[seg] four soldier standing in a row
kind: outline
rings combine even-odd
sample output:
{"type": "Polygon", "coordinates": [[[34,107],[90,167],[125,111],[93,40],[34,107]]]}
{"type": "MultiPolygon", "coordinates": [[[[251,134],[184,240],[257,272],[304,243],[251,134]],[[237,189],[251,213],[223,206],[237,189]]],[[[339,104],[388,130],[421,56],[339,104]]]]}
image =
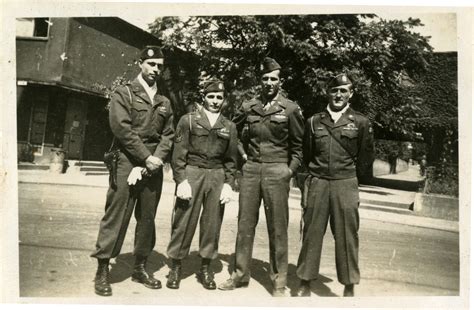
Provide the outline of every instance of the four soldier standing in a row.
{"type": "Polygon", "coordinates": [[[137,222],[135,236],[133,280],[153,289],[161,288],[161,283],[145,270],[145,263],[155,244],[155,229],[154,220],[163,182],[163,161],[170,155],[173,140],[172,164],[174,179],[177,185],[170,240],[167,253],[172,262],[166,285],[173,289],[179,288],[181,277],[181,260],[188,255],[198,221],[200,225],[199,251],[201,266],[197,273],[198,279],[207,290],[217,287],[209,267],[211,260],[217,257],[220,231],[225,205],[230,199],[238,152],[244,160],[240,184],[238,228],[232,276],[218,287],[222,290],[231,290],[249,285],[253,244],[260,206],[263,198],[270,246],[270,274],[273,284],[273,296],[290,296],[287,288],[288,250],[288,201],[291,178],[303,162],[309,172],[303,191],[304,223],[302,247],[298,261],[297,275],[301,280],[297,296],[310,296],[310,281],[318,277],[323,237],[329,220],[336,242],[336,265],[339,282],[345,285],[344,296],[353,296],[354,284],[359,284],[358,252],[359,204],[358,179],[370,177],[373,158],[373,132],[368,119],[348,106],[353,93],[352,83],[345,74],[338,75],[329,82],[327,111],[316,114],[305,123],[299,106],[282,95],[280,91],[280,66],[274,59],[266,58],[260,68],[262,90],[259,97],[243,103],[232,122],[220,114],[226,96],[222,81],[211,81],[204,85],[202,107],[180,118],[175,134],[173,124],[173,115],[169,100],[157,93],[156,79],[160,74],[164,63],[161,48],[150,46],[142,51],[139,64],[141,72],[131,84],[118,88],[111,99],[109,119],[116,147],[120,150],[115,185],[109,187],[104,216],[101,222],[95,252],[91,255],[99,260],[95,281],[95,293],[104,296],[112,295],[112,290],[108,278],[109,259],[119,255],[133,210],[137,222]]]}

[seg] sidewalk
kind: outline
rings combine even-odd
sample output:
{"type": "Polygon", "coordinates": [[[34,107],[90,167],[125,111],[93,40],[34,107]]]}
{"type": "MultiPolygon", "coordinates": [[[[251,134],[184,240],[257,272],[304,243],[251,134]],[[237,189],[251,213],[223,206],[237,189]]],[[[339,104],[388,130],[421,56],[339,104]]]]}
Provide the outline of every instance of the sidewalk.
{"type": "Polygon", "coordinates": [[[406,171],[395,174],[391,174],[375,176],[372,181],[372,185],[379,186],[385,188],[391,188],[403,190],[417,192],[424,183],[424,177],[419,175],[419,166],[415,165],[409,165],[408,170],[406,171]]]}
{"type": "Polygon", "coordinates": [[[401,180],[415,182],[423,181],[424,177],[420,175],[419,165],[413,165],[409,164],[407,169],[409,170],[398,173],[378,176],[378,178],[390,179],[395,180],[401,180]]]}
{"type": "MultiPolygon", "coordinates": [[[[400,214],[384,211],[384,208],[377,209],[365,207],[366,203],[369,206],[376,203],[383,204],[411,204],[414,200],[415,193],[399,190],[364,185],[360,187],[360,198],[361,202],[360,217],[384,222],[453,232],[459,232],[459,222],[418,216],[410,214],[400,214]]],[[[81,173],[54,174],[48,171],[30,170],[18,170],[18,183],[25,183],[49,184],[108,188],[108,175],[103,175],[96,176],[92,175],[87,176],[81,173]]],[[[292,188],[290,192],[290,210],[300,212],[300,203],[301,192],[296,188],[292,188]]],[[[172,178],[172,172],[171,170],[164,173],[164,186],[163,191],[173,191],[174,185],[172,178]]],[[[238,193],[234,193],[233,201],[238,201],[238,193]]]]}

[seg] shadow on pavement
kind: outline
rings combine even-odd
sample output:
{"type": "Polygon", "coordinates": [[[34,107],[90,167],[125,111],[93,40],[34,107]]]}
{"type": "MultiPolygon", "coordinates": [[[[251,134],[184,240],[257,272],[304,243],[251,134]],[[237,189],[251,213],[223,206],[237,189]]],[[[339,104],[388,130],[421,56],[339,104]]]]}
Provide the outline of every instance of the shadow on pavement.
{"type": "MultiPolygon", "coordinates": [[[[192,251],[187,257],[182,260],[182,279],[186,279],[186,278],[195,274],[200,270],[201,262],[201,257],[199,256],[197,251],[192,251]]],[[[223,267],[222,263],[217,259],[211,261],[211,271],[214,273],[219,273],[222,271],[223,267]]],[[[171,266],[171,259],[168,260],[168,268],[172,267],[171,266]]]]}
{"type": "MultiPolygon", "coordinates": [[[[109,279],[111,284],[121,282],[131,277],[133,269],[135,258],[131,253],[125,253],[119,255],[116,259],[116,264],[111,264],[110,277],[109,279]]],[[[192,251],[186,258],[182,260],[182,279],[185,279],[199,271],[201,264],[201,259],[196,251],[192,251]]],[[[147,271],[152,274],[160,270],[164,267],[171,268],[171,260],[162,254],[153,251],[150,256],[147,263],[146,268],[147,271]]],[[[223,266],[220,260],[213,260],[211,264],[211,270],[215,273],[221,273],[223,266]]]]}
{"type": "MultiPolygon", "coordinates": [[[[323,283],[328,283],[333,281],[333,280],[324,276],[320,274],[317,280],[313,281],[312,280],[311,288],[312,292],[318,296],[329,297],[335,297],[340,296],[331,291],[331,289],[323,283]]],[[[341,287],[343,287],[342,284],[341,287]]],[[[297,289],[296,287],[295,290],[297,289]]]]}
{"type": "MultiPolygon", "coordinates": [[[[252,258],[251,265],[251,278],[256,281],[266,289],[269,294],[272,294],[273,285],[269,275],[269,271],[270,267],[269,263],[258,259],[252,258]]],[[[330,288],[323,283],[332,282],[332,279],[326,277],[320,274],[318,280],[313,281],[311,286],[312,292],[319,296],[338,296],[332,292],[330,288]]],[[[294,297],[300,282],[296,274],[296,266],[293,264],[288,264],[288,274],[287,285],[291,291],[291,295],[294,297]]],[[[227,255],[219,254],[218,259],[228,263],[228,270],[229,276],[232,272],[235,259],[235,253],[231,255],[227,255]]]]}
{"type": "MultiPolygon", "coordinates": [[[[135,260],[135,257],[130,253],[124,253],[117,256],[115,264],[111,264],[110,277],[109,279],[111,284],[121,282],[131,277],[135,260]]],[[[167,258],[163,255],[153,251],[150,256],[147,263],[146,268],[147,271],[152,274],[159,270],[166,265],[167,258]]]]}

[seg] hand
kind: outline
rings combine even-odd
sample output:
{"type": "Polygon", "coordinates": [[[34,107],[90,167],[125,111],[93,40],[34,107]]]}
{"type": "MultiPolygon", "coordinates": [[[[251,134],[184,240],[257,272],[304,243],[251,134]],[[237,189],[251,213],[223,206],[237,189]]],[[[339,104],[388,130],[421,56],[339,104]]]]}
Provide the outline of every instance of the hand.
{"type": "Polygon", "coordinates": [[[248,157],[248,155],[247,154],[243,154],[242,157],[244,161],[247,161],[248,157]]]}
{"type": "Polygon", "coordinates": [[[144,168],[142,167],[134,167],[131,171],[128,177],[127,182],[130,185],[135,185],[138,181],[142,179],[142,172],[144,168]]]}
{"type": "Polygon", "coordinates": [[[145,161],[146,167],[149,171],[149,172],[153,173],[157,171],[163,164],[163,161],[159,158],[152,155],[150,155],[145,161]]]}
{"type": "Polygon", "coordinates": [[[178,185],[177,190],[177,194],[176,192],[177,197],[186,200],[188,200],[192,198],[192,190],[190,185],[187,180],[185,180],[178,185]]]}
{"type": "Polygon", "coordinates": [[[147,177],[153,176],[152,175],[147,169],[147,168],[142,167],[142,168],[141,172],[142,176],[147,177]]]}
{"type": "Polygon", "coordinates": [[[226,203],[230,202],[232,193],[232,189],[230,185],[226,183],[223,186],[220,197],[220,201],[222,204],[226,204],[226,203]]]}

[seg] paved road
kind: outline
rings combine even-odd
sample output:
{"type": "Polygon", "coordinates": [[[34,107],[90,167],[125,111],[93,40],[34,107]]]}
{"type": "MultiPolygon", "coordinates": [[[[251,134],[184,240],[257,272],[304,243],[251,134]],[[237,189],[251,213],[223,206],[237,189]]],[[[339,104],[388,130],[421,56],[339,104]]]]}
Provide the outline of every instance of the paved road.
{"type": "MultiPolygon", "coordinates": [[[[93,279],[97,262],[88,256],[93,249],[105,198],[106,188],[39,184],[19,184],[20,297],[78,297],[83,302],[110,302],[114,300],[123,303],[137,303],[136,297],[143,303],[173,304],[178,303],[201,305],[217,302],[222,305],[257,304],[262,303],[270,307],[274,301],[270,300],[271,283],[268,277],[268,242],[263,212],[255,240],[252,279],[249,288],[228,292],[204,290],[197,282],[193,273],[198,269],[199,261],[196,253],[198,234],[196,234],[191,254],[184,262],[184,278],[180,290],[171,290],[164,288],[155,292],[131,281],[129,276],[133,260],[132,256],[134,220],[132,219],[122,253],[116,260],[111,272],[114,294],[111,298],[96,297],[93,292],[93,279]]],[[[361,284],[356,287],[356,296],[455,296],[459,294],[459,233],[408,226],[361,218],[360,239],[360,254],[361,284]]],[[[148,268],[163,282],[168,271],[165,251],[170,234],[173,183],[164,183],[164,191],[157,215],[157,244],[148,268]]],[[[323,250],[320,280],[313,283],[313,299],[291,298],[291,305],[305,305],[318,296],[341,296],[342,287],[337,281],[334,263],[334,243],[329,228],[323,250]]],[[[234,200],[227,207],[222,230],[219,260],[212,264],[218,282],[227,279],[229,265],[232,261],[236,232],[237,204],[234,200]]],[[[298,283],[294,274],[300,244],[299,233],[300,212],[292,208],[290,212],[289,247],[289,287],[294,290],[298,283]]],[[[300,201],[290,198],[291,207],[297,207],[300,201]]]]}

